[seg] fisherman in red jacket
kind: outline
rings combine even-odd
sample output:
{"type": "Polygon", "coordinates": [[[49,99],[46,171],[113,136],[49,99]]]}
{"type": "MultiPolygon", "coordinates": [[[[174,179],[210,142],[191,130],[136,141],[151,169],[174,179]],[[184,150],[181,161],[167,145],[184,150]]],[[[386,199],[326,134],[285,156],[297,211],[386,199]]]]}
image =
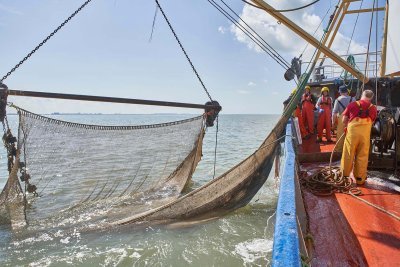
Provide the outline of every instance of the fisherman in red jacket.
{"type": "Polygon", "coordinates": [[[322,141],[323,131],[325,129],[326,136],[327,140],[327,142],[332,142],[331,137],[331,120],[332,104],[332,100],[330,96],[329,98],[329,88],[324,86],[321,90],[321,95],[317,102],[316,107],[319,111],[319,115],[317,127],[318,135],[317,142],[321,142],[322,141]]]}
{"type": "Polygon", "coordinates": [[[372,125],[377,116],[377,108],[371,103],[374,93],[370,90],[364,90],[360,100],[349,104],[343,113],[343,123],[345,127],[345,131],[346,135],[342,154],[341,165],[342,175],[348,177],[353,168],[353,174],[356,180],[356,183],[360,185],[364,184],[367,177],[367,171],[370,142],[370,136],[372,125]]]}
{"type": "Polygon", "coordinates": [[[307,131],[305,137],[307,138],[311,136],[314,132],[314,105],[312,101],[311,89],[310,86],[306,86],[305,89],[305,93],[303,94],[301,102],[302,106],[302,114],[303,124],[307,131]]]}

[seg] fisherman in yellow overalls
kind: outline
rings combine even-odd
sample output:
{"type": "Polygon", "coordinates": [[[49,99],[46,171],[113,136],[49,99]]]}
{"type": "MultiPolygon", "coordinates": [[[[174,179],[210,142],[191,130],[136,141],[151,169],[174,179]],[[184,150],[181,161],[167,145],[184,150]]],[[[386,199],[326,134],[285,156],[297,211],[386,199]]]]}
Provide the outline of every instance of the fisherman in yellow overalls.
{"type": "Polygon", "coordinates": [[[342,154],[341,165],[343,176],[349,177],[353,168],[353,174],[358,185],[364,184],[367,177],[367,171],[370,142],[370,134],[373,123],[377,116],[377,108],[370,102],[374,96],[374,93],[370,90],[364,90],[360,100],[349,104],[343,114],[343,123],[345,127],[345,131],[346,135],[342,154]]]}

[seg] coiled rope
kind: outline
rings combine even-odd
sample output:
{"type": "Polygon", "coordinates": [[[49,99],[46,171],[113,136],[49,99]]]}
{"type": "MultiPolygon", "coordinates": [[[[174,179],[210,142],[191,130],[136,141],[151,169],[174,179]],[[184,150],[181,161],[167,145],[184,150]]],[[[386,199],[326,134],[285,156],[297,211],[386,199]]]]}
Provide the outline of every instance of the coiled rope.
{"type": "Polygon", "coordinates": [[[345,135],[344,132],[337,141],[331,154],[329,166],[322,168],[314,174],[300,177],[301,184],[315,195],[324,196],[328,196],[334,193],[342,193],[347,194],[355,198],[372,207],[377,209],[399,221],[400,221],[400,216],[397,215],[358,196],[362,195],[362,191],[357,187],[353,184],[351,178],[343,176],[340,167],[331,167],[332,163],[333,153],[335,150],[336,146],[345,135]]]}
{"type": "Polygon", "coordinates": [[[336,192],[357,195],[357,196],[362,194],[361,190],[355,186],[354,186],[350,177],[344,177],[341,172],[340,167],[332,167],[333,152],[334,152],[337,145],[345,135],[344,132],[337,141],[331,154],[329,166],[321,169],[317,172],[311,175],[305,176],[300,176],[301,183],[304,187],[311,191],[313,194],[321,196],[327,196],[331,195],[336,192]]]}

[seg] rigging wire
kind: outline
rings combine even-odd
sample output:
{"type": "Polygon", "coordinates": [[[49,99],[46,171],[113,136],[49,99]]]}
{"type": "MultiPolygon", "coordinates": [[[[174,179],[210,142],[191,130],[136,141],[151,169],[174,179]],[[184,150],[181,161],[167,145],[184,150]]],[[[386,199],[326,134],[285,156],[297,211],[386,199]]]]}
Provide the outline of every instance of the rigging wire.
{"type": "Polygon", "coordinates": [[[153,41],[152,40],[153,35],[155,27],[155,24],[157,16],[158,10],[159,10],[157,4],[156,7],[153,19],[151,33],[149,38],[149,42],[153,41]]]}
{"type": "MultiPolygon", "coordinates": [[[[314,38],[316,34],[316,33],[324,21],[327,15],[330,11],[332,9],[332,5],[330,3],[330,6],[327,11],[323,17],[321,21],[317,27],[312,35],[314,38]]],[[[309,45],[309,43],[307,42],[302,52],[299,57],[300,59],[302,56],[305,52],[309,45]]],[[[336,7],[337,9],[337,6],[336,7]]]]}
{"type": "Polygon", "coordinates": [[[321,0],[316,0],[306,5],[300,7],[289,9],[283,9],[279,10],[275,9],[267,9],[256,5],[249,2],[245,0],[241,0],[245,3],[254,7],[265,10],[272,12],[280,12],[280,13],[284,12],[288,12],[300,10],[315,4],[316,3],[320,1],[321,0]]]}
{"type": "Polygon", "coordinates": [[[282,68],[286,70],[289,66],[279,58],[275,57],[271,51],[270,53],[270,49],[261,43],[261,41],[250,32],[244,26],[240,24],[225,10],[213,0],[206,0],[213,6],[223,15],[229,20],[240,30],[249,38],[256,44],[266,53],[278,63],[282,68]]]}
{"type": "Polygon", "coordinates": [[[263,38],[249,25],[231,8],[228,4],[226,4],[224,0],[220,0],[233,14],[248,27],[254,34],[262,40],[265,45],[267,45],[269,49],[270,49],[275,53],[277,57],[281,58],[289,67],[290,65],[290,63],[285,60],[273,47],[266,42],[264,38],[263,38]]]}
{"type": "MultiPolygon", "coordinates": [[[[351,44],[355,31],[356,25],[357,25],[360,13],[359,11],[357,14],[357,15],[354,26],[352,32],[349,42],[348,47],[346,52],[346,56],[349,52],[349,51],[351,44]]],[[[363,4],[363,1],[365,0],[361,0],[361,1],[360,5],[358,9],[361,9],[363,4]]]]}
{"type": "Polygon", "coordinates": [[[168,25],[174,36],[180,47],[191,67],[198,79],[207,95],[210,100],[213,101],[213,100],[205,85],[199,75],[197,71],[187,53],[177,35],[171,24],[168,19],[158,0],[155,0],[156,3],[162,14],[168,25]]]}
{"type": "Polygon", "coordinates": [[[40,43],[30,52],[17,64],[5,75],[4,75],[0,81],[1,84],[5,79],[6,79],[17,69],[28,59],[40,48],[52,37],[62,28],[76,15],[88,4],[93,0],[87,0],[65,20],[51,33],[40,43]]]}
{"type": "MultiPolygon", "coordinates": [[[[374,14],[375,4],[375,0],[373,2],[373,6],[371,14],[370,26],[369,31],[368,43],[366,57],[365,68],[364,72],[364,76],[367,77],[367,72],[369,61],[369,55],[370,45],[372,29],[374,14]]],[[[365,83],[363,83],[362,86],[361,91],[363,91],[365,86],[365,83]]]]}

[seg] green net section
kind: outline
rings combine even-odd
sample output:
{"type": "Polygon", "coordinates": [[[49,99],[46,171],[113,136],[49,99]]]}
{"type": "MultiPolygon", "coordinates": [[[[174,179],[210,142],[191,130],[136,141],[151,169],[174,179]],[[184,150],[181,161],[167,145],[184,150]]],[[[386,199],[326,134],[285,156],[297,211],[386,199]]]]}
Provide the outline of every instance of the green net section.
{"type": "Polygon", "coordinates": [[[19,160],[18,175],[22,189],[25,193],[27,202],[26,217],[38,219],[48,217],[58,212],[90,202],[97,202],[104,199],[129,197],[139,194],[144,195],[153,193],[156,189],[168,195],[174,195],[179,194],[190,177],[198,159],[193,156],[199,148],[203,134],[204,125],[202,116],[174,122],[139,126],[109,126],[89,125],[67,122],[46,117],[18,108],[19,117],[18,150],[20,154],[19,160]]]}

